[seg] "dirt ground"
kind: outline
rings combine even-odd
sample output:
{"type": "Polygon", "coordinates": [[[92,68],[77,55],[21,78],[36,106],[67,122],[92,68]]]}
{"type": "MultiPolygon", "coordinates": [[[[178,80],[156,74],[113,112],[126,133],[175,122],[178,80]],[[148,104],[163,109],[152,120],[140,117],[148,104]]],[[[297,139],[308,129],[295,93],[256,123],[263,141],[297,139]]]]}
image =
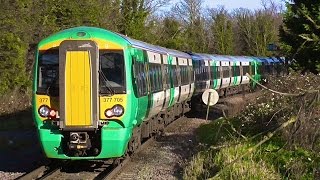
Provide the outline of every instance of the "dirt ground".
{"type": "Polygon", "coordinates": [[[178,120],[171,124],[166,130],[162,137],[157,138],[148,148],[138,153],[126,167],[122,171],[115,179],[175,179],[181,179],[183,175],[183,170],[189,161],[192,156],[197,152],[198,143],[195,136],[195,131],[200,125],[205,124],[211,122],[207,120],[190,117],[186,117],[178,120]]]}
{"type": "Polygon", "coordinates": [[[114,179],[132,180],[149,179],[182,179],[184,169],[190,161],[193,156],[200,150],[201,146],[197,140],[195,132],[199,126],[209,123],[217,118],[222,116],[221,108],[225,110],[227,115],[232,116],[237,114],[249,103],[255,100],[257,96],[262,92],[260,91],[250,94],[233,96],[225,99],[217,106],[211,109],[208,120],[206,120],[206,111],[196,113],[196,114],[188,113],[185,118],[181,118],[169,125],[163,136],[158,138],[146,149],[138,153],[124,169],[114,179]]]}

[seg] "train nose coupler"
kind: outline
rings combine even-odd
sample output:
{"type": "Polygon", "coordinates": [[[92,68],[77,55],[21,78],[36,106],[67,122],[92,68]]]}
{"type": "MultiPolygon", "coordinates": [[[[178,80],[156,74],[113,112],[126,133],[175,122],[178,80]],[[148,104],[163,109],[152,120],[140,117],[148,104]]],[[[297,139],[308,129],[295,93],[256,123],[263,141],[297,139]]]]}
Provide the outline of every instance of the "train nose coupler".
{"type": "Polygon", "coordinates": [[[88,136],[87,132],[70,132],[69,143],[69,149],[87,149],[91,148],[91,142],[90,144],[89,134],[88,136]]]}

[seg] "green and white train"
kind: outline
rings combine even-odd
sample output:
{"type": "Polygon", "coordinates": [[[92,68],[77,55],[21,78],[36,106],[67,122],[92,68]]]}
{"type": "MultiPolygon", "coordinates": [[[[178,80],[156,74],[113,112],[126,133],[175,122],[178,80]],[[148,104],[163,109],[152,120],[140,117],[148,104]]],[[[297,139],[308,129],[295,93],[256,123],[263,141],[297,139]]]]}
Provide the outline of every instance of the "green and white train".
{"type": "Polygon", "coordinates": [[[216,89],[222,97],[249,89],[255,86],[244,73],[248,73],[259,82],[261,78],[262,65],[263,61],[252,57],[238,57],[187,53],[156,46],[132,39],[117,33],[94,27],[76,27],[59,32],[41,41],[38,45],[35,62],[33,93],[33,114],[43,150],[48,158],[81,160],[82,159],[101,159],[121,157],[127,153],[133,153],[146,138],[163,131],[164,127],[178,117],[189,111],[193,104],[200,103],[199,98],[206,88],[216,89]]]}

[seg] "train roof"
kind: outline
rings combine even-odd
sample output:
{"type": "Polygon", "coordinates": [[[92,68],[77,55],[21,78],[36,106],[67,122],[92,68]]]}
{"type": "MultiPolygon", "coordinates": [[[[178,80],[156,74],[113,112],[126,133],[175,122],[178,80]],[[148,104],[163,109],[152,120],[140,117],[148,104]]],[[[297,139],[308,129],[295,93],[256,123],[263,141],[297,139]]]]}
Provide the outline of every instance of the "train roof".
{"type": "Polygon", "coordinates": [[[251,62],[252,60],[252,59],[246,56],[227,56],[229,57],[235,61],[244,62],[251,62]]]}
{"type": "Polygon", "coordinates": [[[238,57],[242,60],[240,61],[247,62],[252,62],[253,60],[253,59],[247,56],[240,56],[238,57]]]}
{"type": "Polygon", "coordinates": [[[167,53],[166,49],[159,46],[156,46],[142,41],[133,39],[124,35],[119,33],[114,33],[120,36],[130,43],[133,47],[135,47],[148,50],[150,51],[159,52],[157,53],[167,54],[167,53]]]}
{"type": "Polygon", "coordinates": [[[169,55],[173,56],[178,57],[184,58],[191,59],[191,56],[189,54],[179,51],[171,49],[166,49],[169,55]]]}
{"type": "Polygon", "coordinates": [[[255,60],[261,63],[263,62],[265,62],[260,59],[260,58],[252,56],[249,56],[247,57],[255,60]]]}
{"type": "Polygon", "coordinates": [[[216,61],[233,61],[246,62],[250,62],[254,60],[250,57],[246,56],[234,56],[226,55],[210,54],[205,54],[197,53],[193,53],[192,56],[193,60],[204,60],[208,59],[216,61]]]}
{"type": "Polygon", "coordinates": [[[258,60],[259,58],[262,62],[273,63],[275,62],[271,59],[273,58],[265,57],[258,57],[258,60]]]}
{"type": "Polygon", "coordinates": [[[76,27],[63,30],[51,35],[48,37],[44,39],[39,42],[38,47],[39,48],[45,45],[54,41],[57,41],[72,38],[76,38],[81,39],[82,37],[79,37],[78,34],[80,32],[85,34],[86,35],[82,38],[107,38],[112,40],[122,46],[125,46],[129,44],[133,46],[134,47],[144,49],[149,51],[156,52],[162,54],[168,54],[174,56],[186,58],[192,58],[186,53],[169,49],[162,47],[154,45],[141,41],[130,38],[124,35],[101,28],[84,26],[78,26],[80,27],[76,27]]]}
{"type": "Polygon", "coordinates": [[[276,63],[280,63],[280,60],[278,58],[274,57],[269,57],[276,63]]]}
{"type": "Polygon", "coordinates": [[[228,56],[223,55],[211,54],[213,55],[208,55],[210,56],[212,60],[219,61],[232,61],[232,59],[228,56]]]}
{"type": "Polygon", "coordinates": [[[179,51],[162,47],[160,46],[153,45],[142,41],[133,39],[121,34],[117,33],[115,34],[117,34],[126,40],[134,47],[143,49],[151,51],[156,52],[163,54],[168,54],[172,56],[184,58],[190,59],[191,57],[189,54],[179,51]]]}
{"type": "Polygon", "coordinates": [[[227,61],[249,61],[252,59],[262,62],[273,63],[277,63],[282,62],[278,58],[274,57],[255,57],[235,56],[231,56],[212,54],[191,53],[191,55],[183,52],[154,45],[138,40],[133,39],[126,36],[122,34],[117,33],[100,28],[92,27],[80,26],[82,27],[77,27],[64,30],[54,34],[44,39],[38,44],[38,48],[47,44],[54,41],[66,39],[73,37],[80,38],[75,36],[80,32],[84,32],[87,34],[86,37],[98,37],[104,38],[108,37],[118,42],[122,45],[129,44],[135,47],[162,54],[167,54],[171,56],[185,58],[189,59],[192,57],[193,60],[204,60],[227,61]]]}
{"type": "Polygon", "coordinates": [[[80,39],[78,40],[85,39],[99,38],[106,39],[110,39],[114,42],[120,46],[125,46],[129,43],[128,42],[120,36],[111,31],[109,31],[105,29],[100,28],[83,26],[78,26],[80,27],[75,27],[63,30],[55,33],[41,40],[38,44],[38,49],[40,49],[48,45],[51,47],[59,46],[61,42],[61,41],[71,39],[80,39]]]}
{"type": "Polygon", "coordinates": [[[210,60],[211,59],[210,56],[206,55],[208,54],[193,53],[191,55],[192,59],[197,61],[206,60],[210,60]]]}

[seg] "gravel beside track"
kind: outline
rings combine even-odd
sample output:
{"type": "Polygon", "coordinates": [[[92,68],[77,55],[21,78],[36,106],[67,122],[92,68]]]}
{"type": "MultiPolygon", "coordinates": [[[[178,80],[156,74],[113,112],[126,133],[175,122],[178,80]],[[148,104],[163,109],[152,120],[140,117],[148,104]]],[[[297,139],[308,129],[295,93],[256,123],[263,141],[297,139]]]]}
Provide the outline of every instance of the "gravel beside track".
{"type": "Polygon", "coordinates": [[[0,179],[11,180],[9,179],[14,179],[40,166],[44,162],[44,158],[42,154],[37,135],[35,130],[30,130],[28,131],[1,131],[0,134],[0,179]]]}
{"type": "Polygon", "coordinates": [[[197,151],[198,144],[194,134],[196,128],[203,124],[210,123],[206,120],[189,117],[185,117],[177,120],[171,124],[169,126],[164,133],[163,136],[157,138],[148,148],[143,151],[139,152],[131,161],[114,179],[174,179],[181,179],[183,174],[183,169],[186,165],[190,159],[197,151]]]}
{"type": "MultiPolygon", "coordinates": [[[[196,139],[195,130],[201,125],[209,123],[222,115],[220,107],[221,106],[211,107],[208,120],[205,120],[206,113],[205,111],[195,114],[189,113],[183,118],[178,119],[167,127],[164,134],[160,137],[145,150],[138,153],[118,175],[113,179],[131,180],[164,179],[168,180],[175,179],[182,179],[184,169],[191,159],[200,149],[201,145],[196,139]]],[[[260,95],[262,91],[259,91],[245,95],[241,94],[226,98],[221,102],[223,106],[229,110],[228,114],[232,116],[237,114],[249,103],[256,100],[256,97],[260,95]]]]}

